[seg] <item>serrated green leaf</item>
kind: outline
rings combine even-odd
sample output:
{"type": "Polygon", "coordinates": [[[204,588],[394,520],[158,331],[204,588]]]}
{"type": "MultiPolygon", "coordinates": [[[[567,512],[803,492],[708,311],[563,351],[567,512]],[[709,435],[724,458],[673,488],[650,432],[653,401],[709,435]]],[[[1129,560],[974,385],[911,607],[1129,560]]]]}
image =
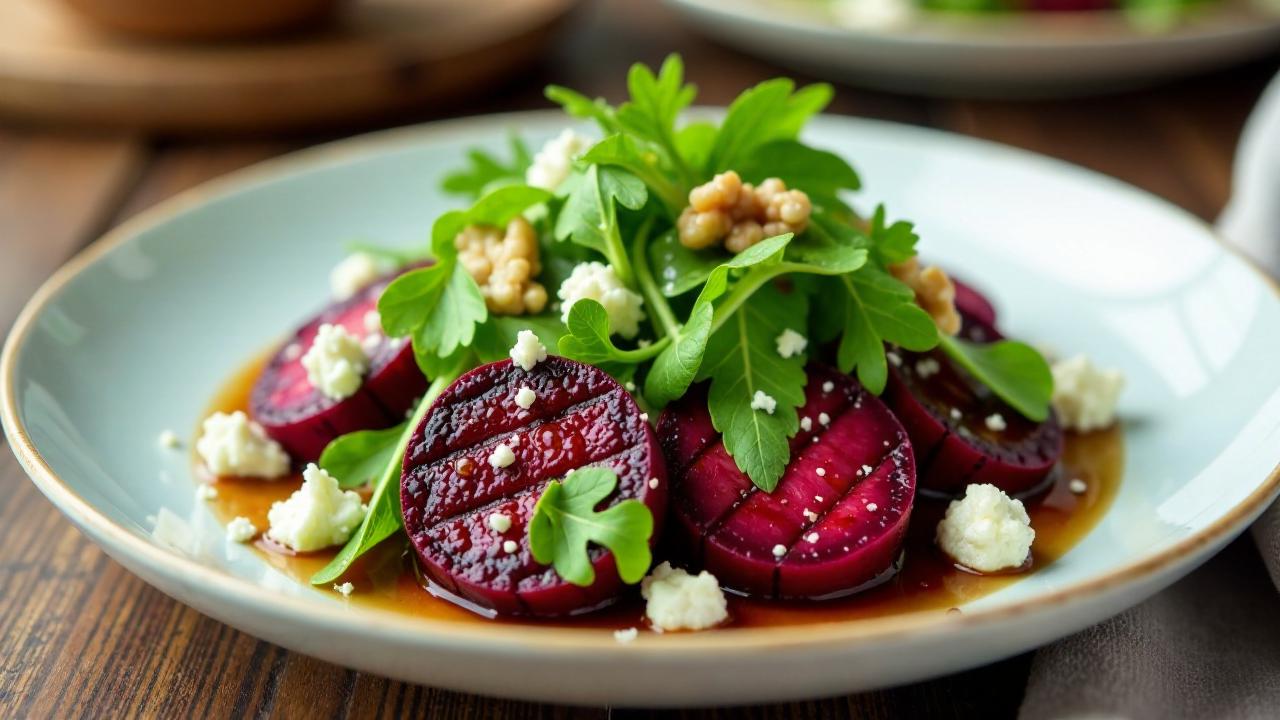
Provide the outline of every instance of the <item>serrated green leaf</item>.
{"type": "Polygon", "coordinates": [[[366,430],[349,433],[336,438],[325,447],[319,459],[319,465],[337,480],[341,488],[348,489],[359,487],[373,480],[393,460],[396,447],[405,430],[405,423],[381,430],[366,430]]]}
{"type": "Polygon", "coordinates": [[[595,120],[605,133],[613,133],[619,131],[620,127],[616,118],[616,110],[602,98],[591,99],[577,92],[565,87],[556,85],[548,85],[545,91],[545,96],[552,101],[562,106],[567,113],[578,118],[595,120]]]}
{"type": "Polygon", "coordinates": [[[510,161],[505,163],[481,149],[473,149],[468,152],[468,167],[447,174],[442,182],[442,187],[446,192],[476,198],[500,185],[523,183],[526,170],[530,167],[532,160],[528,147],[518,136],[512,133],[509,140],[512,157],[510,161]]]}
{"type": "Polygon", "coordinates": [[[846,292],[844,313],[845,329],[837,354],[837,363],[842,371],[848,373],[856,370],[860,381],[871,393],[881,393],[888,380],[883,345],[886,341],[916,351],[928,350],[937,345],[939,334],[931,317],[914,302],[914,292],[876,266],[869,264],[840,278],[846,292]]]}
{"type": "Polygon", "coordinates": [[[830,102],[833,92],[829,85],[821,84],[810,85],[793,93],[794,82],[784,77],[763,82],[744,92],[731,104],[718,132],[708,160],[709,171],[723,172],[747,163],[758,148],[774,141],[795,139],[806,122],[830,102]]]}
{"type": "Polygon", "coordinates": [[[554,234],[558,240],[572,239],[575,243],[597,251],[606,256],[617,270],[619,265],[613,255],[613,247],[620,242],[616,213],[616,204],[635,210],[644,206],[647,195],[644,183],[632,174],[620,168],[607,166],[591,165],[572,189],[557,219],[554,234]]]}
{"type": "Polygon", "coordinates": [[[607,468],[589,467],[579,469],[563,480],[550,482],[537,503],[529,523],[528,534],[531,553],[537,562],[552,565],[562,579],[584,588],[595,582],[595,575],[588,550],[591,543],[605,547],[613,554],[619,575],[624,582],[634,584],[643,578],[652,561],[649,543],[654,527],[653,516],[648,507],[638,500],[629,499],[597,512],[596,507],[612,494],[618,483],[617,475],[607,468]]]}
{"type": "Polygon", "coordinates": [[[945,353],[1008,404],[1032,421],[1041,422],[1047,419],[1053,390],[1053,378],[1049,367],[1041,354],[1033,348],[1021,342],[1006,340],[990,343],[973,343],[943,334],[940,344],[945,353]]]}
{"type": "Polygon", "coordinates": [[[439,356],[445,357],[471,344],[477,325],[484,322],[488,315],[484,299],[477,284],[465,269],[454,261],[442,292],[426,314],[425,320],[413,337],[415,345],[425,348],[433,348],[439,356]]]}
{"type": "Polygon", "coordinates": [[[872,219],[870,235],[872,246],[878,260],[885,265],[901,263],[917,255],[915,247],[919,239],[914,230],[913,224],[905,221],[898,221],[887,225],[884,205],[878,205],[872,219]]]}
{"type": "Polygon", "coordinates": [[[722,433],[725,446],[739,468],[762,490],[773,491],[790,460],[788,439],[798,431],[797,408],[803,404],[806,379],[803,355],[784,359],[776,351],[776,338],[787,329],[803,330],[807,311],[807,299],[799,293],[784,293],[768,285],[761,287],[710,339],[698,378],[712,380],[707,400],[714,427],[722,433]],[[777,402],[773,413],[750,408],[756,391],[765,393],[777,402]]]}
{"type": "Polygon", "coordinates": [[[670,216],[675,217],[685,205],[688,190],[670,177],[670,173],[662,167],[658,155],[649,150],[632,137],[624,134],[613,134],[598,143],[582,156],[581,162],[585,163],[619,167],[633,174],[663,202],[670,216]]]}

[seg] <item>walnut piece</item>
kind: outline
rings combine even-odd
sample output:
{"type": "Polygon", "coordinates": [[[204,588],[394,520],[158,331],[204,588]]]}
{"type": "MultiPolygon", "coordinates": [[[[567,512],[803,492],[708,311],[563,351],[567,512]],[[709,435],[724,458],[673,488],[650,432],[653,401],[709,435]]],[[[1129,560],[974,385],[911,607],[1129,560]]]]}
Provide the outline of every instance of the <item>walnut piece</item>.
{"type": "Polygon", "coordinates": [[[721,243],[730,252],[739,253],[767,238],[789,232],[799,234],[806,229],[812,209],[810,198],[801,190],[787,190],[785,183],[777,178],[768,178],[757,187],[742,181],[736,172],[729,171],[717,175],[710,181],[689,191],[689,203],[676,222],[681,245],[694,250],[704,249],[721,243]]]}
{"type": "Polygon", "coordinates": [[[912,289],[915,293],[916,301],[933,319],[940,330],[949,335],[955,335],[960,329],[961,319],[955,307],[955,287],[946,273],[936,266],[921,268],[917,258],[913,257],[905,262],[890,265],[889,269],[892,275],[912,289]]]}
{"type": "Polygon", "coordinates": [[[504,232],[501,228],[485,225],[470,225],[455,237],[455,246],[458,250],[458,260],[479,285],[488,309],[495,314],[510,315],[535,314],[541,312],[547,304],[548,295],[545,287],[533,279],[541,272],[540,251],[535,231],[523,217],[517,216],[509,222],[504,232]]]}

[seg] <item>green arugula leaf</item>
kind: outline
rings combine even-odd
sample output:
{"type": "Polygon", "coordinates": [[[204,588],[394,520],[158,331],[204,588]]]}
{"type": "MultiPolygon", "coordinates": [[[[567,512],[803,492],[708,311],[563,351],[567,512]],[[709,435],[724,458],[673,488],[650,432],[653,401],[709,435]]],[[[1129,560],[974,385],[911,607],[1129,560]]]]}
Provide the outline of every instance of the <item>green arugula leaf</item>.
{"type": "MultiPolygon", "coordinates": [[[[359,557],[404,528],[398,491],[402,460],[414,432],[438,396],[471,365],[472,357],[464,354],[459,356],[452,367],[438,375],[431,383],[411,418],[402,425],[395,444],[386,456],[388,460],[373,481],[373,491],[364,520],[342,549],[325,567],[313,574],[309,582],[314,585],[328,585],[341,577],[359,557]]],[[[338,438],[330,446],[342,440],[338,438]]]]}
{"type": "Polygon", "coordinates": [[[881,393],[887,381],[887,369],[883,343],[887,341],[913,351],[925,351],[937,345],[939,334],[931,317],[915,303],[913,291],[874,264],[867,264],[855,272],[839,277],[846,291],[845,304],[843,309],[845,324],[843,336],[837,352],[837,364],[842,371],[848,373],[856,369],[859,380],[871,393],[881,393]]]}
{"type": "Polygon", "coordinates": [[[770,492],[775,488],[788,463],[790,455],[788,439],[799,430],[797,408],[803,404],[806,379],[803,355],[784,359],[777,353],[776,338],[787,329],[802,329],[807,310],[807,298],[799,292],[783,293],[769,284],[758,289],[709,341],[697,379],[711,379],[707,405],[714,425],[722,434],[725,446],[739,468],[761,489],[770,492]],[[772,413],[751,407],[756,392],[762,392],[777,402],[772,413]]]}
{"type": "Polygon", "coordinates": [[[702,362],[711,333],[714,314],[714,308],[710,302],[698,302],[694,307],[675,339],[657,356],[645,380],[644,391],[645,398],[655,408],[661,408],[684,395],[694,380],[702,362]]]}
{"type": "Polygon", "coordinates": [[[847,210],[847,206],[838,196],[841,190],[858,190],[861,186],[860,179],[852,167],[841,157],[833,153],[813,148],[794,140],[778,140],[758,147],[735,168],[743,180],[757,184],[770,177],[777,177],[784,181],[788,188],[800,189],[807,193],[812,200],[819,205],[847,210]]]}
{"type": "Polygon", "coordinates": [[[648,248],[648,261],[660,283],[660,290],[665,297],[677,297],[703,284],[715,268],[731,257],[727,252],[712,250],[694,251],[681,244],[676,230],[672,228],[655,238],[648,248]]]}
{"type": "Polygon", "coordinates": [[[325,447],[319,459],[319,465],[337,479],[343,489],[356,488],[372,481],[386,465],[394,459],[393,455],[399,439],[405,430],[405,423],[387,429],[358,431],[337,437],[325,447]]]}
{"type": "Polygon", "coordinates": [[[672,54],[665,59],[657,75],[641,63],[633,64],[628,75],[629,101],[618,107],[616,115],[618,122],[627,132],[648,143],[664,165],[674,171],[685,186],[690,186],[699,179],[681,155],[676,142],[675,123],[680,112],[690,104],[696,95],[696,88],[684,83],[683,63],[679,55],[672,54]]]}
{"type": "Polygon", "coordinates": [[[524,182],[525,173],[532,163],[531,153],[522,139],[512,133],[509,139],[512,157],[511,161],[506,164],[480,149],[474,149],[468,152],[469,167],[447,174],[442,182],[442,187],[446,192],[476,198],[500,184],[518,184],[524,182]]]}
{"type": "Polygon", "coordinates": [[[579,178],[571,178],[572,188],[555,224],[554,235],[559,240],[571,239],[574,243],[601,252],[625,284],[631,285],[632,280],[630,262],[623,244],[617,218],[617,204],[636,211],[644,206],[647,196],[644,183],[631,173],[616,167],[592,165],[579,178]]]}
{"type": "Polygon", "coordinates": [[[1047,419],[1053,390],[1053,379],[1049,366],[1040,353],[1028,345],[1016,341],[1004,340],[993,343],[974,343],[940,333],[942,348],[947,355],[1019,412],[1032,421],[1041,422],[1047,419]]]}
{"type": "Polygon", "coordinates": [[[678,153],[697,174],[699,178],[708,176],[706,168],[718,129],[716,125],[709,122],[702,121],[688,123],[676,132],[675,142],[678,153]]]}
{"type": "Polygon", "coordinates": [[[661,200],[672,218],[676,217],[687,203],[687,188],[673,181],[666,170],[658,165],[656,154],[648,151],[629,135],[615,133],[598,143],[582,156],[581,161],[585,163],[619,167],[633,174],[661,200]]]}
{"type": "Polygon", "coordinates": [[[548,85],[545,91],[545,96],[552,101],[560,105],[569,115],[585,119],[595,120],[605,133],[615,133],[622,129],[616,117],[616,110],[602,98],[591,99],[577,92],[565,87],[556,85],[548,85]]]}
{"type": "Polygon", "coordinates": [[[648,507],[636,499],[625,500],[600,511],[594,509],[613,492],[618,482],[617,474],[606,468],[589,467],[578,469],[563,480],[550,482],[536,504],[528,529],[530,548],[534,559],[540,563],[550,564],[563,579],[578,586],[588,587],[596,580],[588,550],[590,542],[612,551],[620,578],[629,585],[639,582],[648,570],[652,560],[649,543],[654,527],[654,519],[648,507]]]}
{"type": "Polygon", "coordinates": [[[731,104],[718,132],[708,160],[709,171],[723,172],[748,163],[753,153],[763,145],[779,140],[795,140],[806,121],[826,107],[833,95],[832,87],[825,84],[810,85],[793,93],[794,82],[789,79],[779,78],[763,82],[744,92],[731,104]]]}

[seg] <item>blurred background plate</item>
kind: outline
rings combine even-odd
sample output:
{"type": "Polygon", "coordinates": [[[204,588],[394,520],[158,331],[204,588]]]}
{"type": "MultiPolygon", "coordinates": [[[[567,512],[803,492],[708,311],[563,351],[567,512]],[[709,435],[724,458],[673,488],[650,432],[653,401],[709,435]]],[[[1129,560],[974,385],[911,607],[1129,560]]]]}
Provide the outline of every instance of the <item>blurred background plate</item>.
{"type": "Polygon", "coordinates": [[[1115,10],[1069,12],[947,13],[918,9],[908,0],[667,0],[707,34],[736,47],[815,74],[886,90],[946,96],[1057,96],[1126,89],[1185,74],[1208,71],[1252,59],[1280,49],[1280,4],[1266,0],[1223,0],[1186,8],[1173,15],[1136,14],[1115,10]]]}
{"type": "Polygon", "coordinates": [[[149,40],[99,29],[64,5],[47,0],[8,0],[0,3],[0,115],[38,122],[185,132],[282,130],[372,121],[491,86],[496,79],[531,62],[547,44],[557,23],[577,4],[575,0],[507,0],[487,3],[464,0],[356,0],[341,6],[332,22],[308,31],[264,40],[192,44],[149,40]]]}

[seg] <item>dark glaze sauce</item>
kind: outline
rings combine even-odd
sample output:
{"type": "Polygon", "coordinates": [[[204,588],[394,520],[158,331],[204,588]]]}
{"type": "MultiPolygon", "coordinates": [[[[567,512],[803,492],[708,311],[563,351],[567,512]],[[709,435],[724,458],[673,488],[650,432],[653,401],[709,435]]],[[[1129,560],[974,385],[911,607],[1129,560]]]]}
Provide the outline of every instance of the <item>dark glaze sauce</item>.
{"type": "MultiPolygon", "coordinates": [[[[901,571],[882,585],[850,597],[822,602],[756,601],[729,595],[730,627],[796,625],[878,617],[924,611],[944,612],[1017,582],[1024,574],[978,575],[958,569],[933,546],[933,531],[947,504],[918,497],[912,516],[901,571]]],[[[1095,526],[1111,504],[1120,483],[1123,464],[1123,437],[1118,427],[1098,433],[1068,434],[1063,459],[1046,494],[1025,502],[1036,533],[1032,554],[1032,569],[1045,567],[1068,552],[1095,526]],[[1068,489],[1071,479],[1085,480],[1088,489],[1078,496],[1068,489]]],[[[555,620],[489,619],[433,595],[422,586],[402,536],[387,541],[361,559],[345,578],[356,585],[350,603],[462,623],[500,622],[618,629],[643,625],[643,605],[636,591],[609,608],[582,616],[555,620]]],[[[267,512],[273,502],[287,498],[302,482],[297,476],[276,481],[217,479],[218,496],[208,504],[223,524],[240,515],[250,518],[258,528],[267,528],[267,512]]],[[[261,538],[255,544],[256,551],[277,569],[304,585],[340,548],[314,553],[296,554],[261,538]]],[[[247,410],[249,392],[263,362],[259,359],[239,371],[217,394],[208,412],[247,410]]],[[[197,476],[208,477],[196,459],[197,476]]]]}

